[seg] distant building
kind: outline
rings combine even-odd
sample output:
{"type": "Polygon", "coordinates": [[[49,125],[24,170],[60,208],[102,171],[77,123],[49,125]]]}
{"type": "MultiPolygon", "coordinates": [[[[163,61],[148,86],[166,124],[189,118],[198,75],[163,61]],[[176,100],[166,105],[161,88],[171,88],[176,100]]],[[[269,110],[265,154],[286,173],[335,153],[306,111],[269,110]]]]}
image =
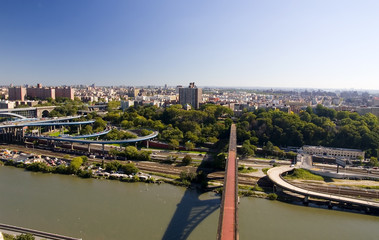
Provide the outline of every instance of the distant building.
{"type": "Polygon", "coordinates": [[[366,113],[371,113],[376,116],[379,117],[379,107],[357,107],[356,110],[357,113],[361,115],[368,114],[366,113]]]}
{"type": "Polygon", "coordinates": [[[306,145],[302,147],[303,152],[312,155],[316,155],[332,157],[339,157],[352,158],[356,158],[360,157],[364,158],[365,152],[357,149],[336,148],[332,148],[319,146],[310,146],[306,145]]]}
{"type": "Polygon", "coordinates": [[[8,89],[8,93],[9,95],[8,100],[15,101],[25,101],[25,97],[31,98],[32,99],[37,98],[35,99],[45,100],[49,98],[54,99],[57,97],[65,97],[74,100],[74,89],[70,87],[54,87],[56,88],[48,87],[44,87],[40,84],[37,84],[37,87],[9,87],[8,89]]]}
{"type": "Polygon", "coordinates": [[[202,90],[201,88],[197,88],[194,82],[191,82],[188,88],[179,88],[179,104],[183,105],[184,107],[186,104],[190,104],[193,108],[198,109],[202,100],[202,90]]]}
{"type": "Polygon", "coordinates": [[[24,87],[9,87],[8,92],[8,96],[9,94],[8,100],[15,101],[15,100],[19,100],[23,101],[25,100],[26,92],[26,88],[24,87]]]}
{"type": "Polygon", "coordinates": [[[121,111],[124,111],[128,108],[134,105],[134,101],[130,100],[123,100],[122,102],[121,100],[121,104],[120,108],[123,110],[121,111]]]}
{"type": "Polygon", "coordinates": [[[55,90],[55,96],[56,98],[61,97],[70,98],[68,99],[74,100],[74,89],[70,87],[56,87],[55,90]]]}
{"type": "Polygon", "coordinates": [[[128,89],[128,97],[132,97],[134,98],[138,96],[140,92],[140,89],[132,87],[128,89]]]}
{"type": "Polygon", "coordinates": [[[15,106],[15,102],[11,101],[7,101],[8,100],[4,101],[0,101],[0,109],[13,109],[15,106]]]}
{"type": "Polygon", "coordinates": [[[41,84],[37,84],[37,87],[28,87],[26,93],[27,91],[27,97],[30,98],[35,98],[43,100],[48,99],[48,98],[55,99],[55,90],[54,88],[46,87],[42,87],[42,85],[41,84]]]}

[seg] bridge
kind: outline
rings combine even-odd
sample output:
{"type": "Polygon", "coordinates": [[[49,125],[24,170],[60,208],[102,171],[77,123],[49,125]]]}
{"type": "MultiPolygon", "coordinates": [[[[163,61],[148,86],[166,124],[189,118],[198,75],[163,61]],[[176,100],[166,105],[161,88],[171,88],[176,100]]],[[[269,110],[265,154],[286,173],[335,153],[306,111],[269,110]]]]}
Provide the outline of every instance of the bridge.
{"type": "Polygon", "coordinates": [[[217,238],[219,240],[239,240],[238,229],[238,216],[237,212],[238,208],[238,168],[237,159],[236,128],[235,124],[232,124],[230,132],[229,147],[229,152],[228,157],[226,163],[224,182],[223,186],[224,186],[221,203],[218,229],[217,238]]]}
{"type": "MultiPolygon", "coordinates": [[[[94,122],[94,120],[79,122],[61,122],[63,121],[67,121],[75,119],[80,118],[80,116],[69,116],[71,117],[51,118],[42,119],[36,118],[21,118],[16,120],[4,122],[0,124],[0,128],[14,128],[32,126],[56,126],[68,124],[69,125],[89,124],[94,122]]],[[[15,115],[11,113],[4,113],[0,112],[0,115],[11,115],[9,114],[15,115]]]]}
{"type": "Polygon", "coordinates": [[[288,172],[294,169],[293,167],[285,166],[278,167],[272,168],[268,170],[267,174],[270,180],[276,185],[286,190],[305,196],[305,200],[307,201],[309,197],[314,197],[319,199],[323,199],[342,203],[346,203],[365,207],[369,209],[372,208],[379,208],[379,202],[373,202],[365,200],[346,197],[344,197],[337,195],[321,193],[304,189],[293,185],[284,180],[281,176],[283,173],[288,172]]]}
{"type": "Polygon", "coordinates": [[[107,128],[103,131],[90,134],[83,135],[69,136],[61,136],[61,135],[58,137],[62,137],[75,139],[86,138],[97,137],[108,134],[111,130],[111,128],[109,127],[107,128]]]}
{"type": "Polygon", "coordinates": [[[24,117],[29,118],[36,118],[47,117],[49,114],[57,106],[44,106],[42,107],[36,107],[22,108],[6,109],[2,109],[1,108],[0,113],[13,113],[24,116],[24,117]]]}
{"type": "Polygon", "coordinates": [[[153,138],[157,137],[159,132],[155,131],[154,132],[148,135],[135,138],[119,140],[96,140],[78,139],[70,137],[60,137],[42,136],[38,136],[28,135],[24,138],[41,139],[66,142],[74,143],[91,144],[117,144],[132,143],[149,140],[153,138]]]}
{"type": "Polygon", "coordinates": [[[0,112],[0,115],[10,116],[12,117],[16,117],[22,119],[26,119],[26,117],[22,115],[16,113],[8,112],[0,112]]]}

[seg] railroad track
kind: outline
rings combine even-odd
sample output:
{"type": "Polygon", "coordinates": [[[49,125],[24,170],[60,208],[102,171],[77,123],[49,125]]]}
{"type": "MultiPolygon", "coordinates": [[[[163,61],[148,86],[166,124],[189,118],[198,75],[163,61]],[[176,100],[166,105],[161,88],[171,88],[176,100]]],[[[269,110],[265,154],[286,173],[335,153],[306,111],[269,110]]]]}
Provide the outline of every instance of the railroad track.
{"type": "Polygon", "coordinates": [[[372,200],[375,199],[379,199],[379,191],[377,190],[363,189],[362,190],[358,189],[354,189],[346,187],[326,186],[321,186],[317,184],[313,184],[297,183],[291,182],[291,184],[300,188],[314,191],[324,193],[336,195],[346,196],[358,198],[364,198],[372,200]]]}
{"type": "MultiPolygon", "coordinates": [[[[174,167],[170,165],[166,164],[151,162],[134,162],[139,169],[143,171],[155,172],[167,174],[175,175],[179,176],[182,171],[187,171],[196,172],[197,168],[196,167],[186,166],[174,167]]],[[[14,145],[7,145],[13,149],[26,152],[31,152],[42,155],[49,156],[64,158],[62,157],[68,154],[67,153],[53,152],[43,149],[33,148],[35,149],[25,148],[24,146],[14,145]]],[[[239,184],[251,185],[255,185],[259,178],[257,177],[252,177],[246,174],[241,174],[241,172],[238,176],[238,180],[239,184]]],[[[218,181],[222,182],[225,174],[222,170],[217,172],[213,172],[208,174],[208,178],[212,179],[213,178],[217,179],[218,181]]],[[[101,163],[103,159],[87,159],[91,162],[101,163]]],[[[104,159],[105,163],[112,160],[105,160],[104,159]]]]}
{"type": "Polygon", "coordinates": [[[49,233],[41,231],[31,229],[20,227],[4,224],[0,224],[0,229],[20,233],[28,233],[33,235],[36,236],[52,240],[80,240],[82,239],[70,237],[52,233],[49,233]]]}

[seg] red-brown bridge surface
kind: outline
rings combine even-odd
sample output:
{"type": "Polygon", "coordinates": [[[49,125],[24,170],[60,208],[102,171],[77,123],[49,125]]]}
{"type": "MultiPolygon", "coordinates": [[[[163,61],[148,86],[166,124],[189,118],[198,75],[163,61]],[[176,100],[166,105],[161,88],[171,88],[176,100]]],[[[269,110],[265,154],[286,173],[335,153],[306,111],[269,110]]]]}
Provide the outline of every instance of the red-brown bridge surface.
{"type": "Polygon", "coordinates": [[[238,221],[237,214],[238,192],[238,182],[237,161],[236,157],[237,153],[236,142],[236,128],[234,124],[232,124],[230,133],[229,150],[228,158],[226,164],[225,176],[224,181],[224,187],[220,211],[220,215],[218,229],[217,239],[222,240],[238,240],[238,221]]]}

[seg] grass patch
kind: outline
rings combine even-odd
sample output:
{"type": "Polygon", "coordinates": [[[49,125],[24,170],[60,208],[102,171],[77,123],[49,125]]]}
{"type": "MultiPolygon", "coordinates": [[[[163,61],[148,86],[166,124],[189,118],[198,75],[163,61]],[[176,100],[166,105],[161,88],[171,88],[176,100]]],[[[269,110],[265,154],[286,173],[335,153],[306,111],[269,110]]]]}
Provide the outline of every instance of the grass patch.
{"type": "Polygon", "coordinates": [[[259,169],[255,169],[251,167],[247,167],[247,168],[243,165],[242,165],[238,167],[238,172],[241,173],[246,173],[257,172],[258,170],[259,169]]]}
{"type": "Polygon", "coordinates": [[[314,174],[307,170],[303,169],[294,169],[293,173],[288,175],[283,178],[288,179],[296,179],[311,180],[324,181],[325,179],[324,177],[314,174]]]}
{"type": "Polygon", "coordinates": [[[60,134],[60,132],[58,131],[52,133],[50,133],[49,136],[54,137],[58,137],[60,134]]]}
{"type": "Polygon", "coordinates": [[[264,168],[263,167],[262,172],[267,175],[267,171],[271,168],[264,168]]]}
{"type": "Polygon", "coordinates": [[[257,184],[250,190],[255,191],[257,191],[264,192],[264,189],[257,184]]]}
{"type": "Polygon", "coordinates": [[[238,188],[244,190],[249,190],[252,188],[250,186],[244,185],[238,185],[238,188]]]}

